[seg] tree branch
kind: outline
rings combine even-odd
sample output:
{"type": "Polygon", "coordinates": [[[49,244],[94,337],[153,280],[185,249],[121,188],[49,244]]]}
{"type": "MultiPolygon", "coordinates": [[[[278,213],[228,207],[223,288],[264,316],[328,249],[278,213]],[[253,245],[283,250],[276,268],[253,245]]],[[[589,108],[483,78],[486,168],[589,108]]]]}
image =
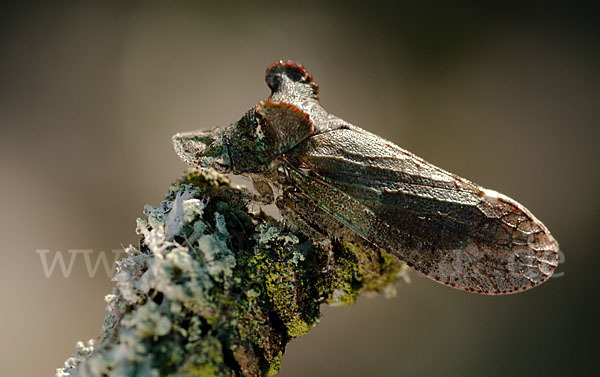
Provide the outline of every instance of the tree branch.
{"type": "Polygon", "coordinates": [[[251,213],[244,199],[243,189],[232,187],[227,178],[214,172],[190,170],[179,182],[172,186],[164,201],[156,208],[145,206],[146,219],[138,219],[137,232],[141,237],[139,247],[128,246],[126,258],[118,263],[113,292],[106,296],[108,311],[100,337],[85,344],[78,342],[76,356],[65,361],[65,367],[57,370],[57,376],[260,376],[276,374],[280,367],[280,360],[288,341],[304,334],[318,322],[321,303],[351,305],[360,292],[386,290],[389,294],[391,285],[404,270],[403,264],[382,251],[369,249],[356,244],[332,242],[332,253],[312,244],[304,235],[292,232],[282,224],[262,213],[251,213]]]}

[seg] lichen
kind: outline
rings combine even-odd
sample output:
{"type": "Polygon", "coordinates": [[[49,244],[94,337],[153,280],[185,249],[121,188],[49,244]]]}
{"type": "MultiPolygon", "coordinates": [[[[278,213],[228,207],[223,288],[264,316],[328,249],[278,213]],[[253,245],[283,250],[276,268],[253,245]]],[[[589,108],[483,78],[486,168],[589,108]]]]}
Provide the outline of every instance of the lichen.
{"type": "Polygon", "coordinates": [[[146,218],[137,220],[137,231],[141,238],[139,246],[126,248],[127,257],[118,263],[113,292],[106,296],[108,314],[99,338],[86,344],[78,342],[76,356],[66,361],[64,367],[57,370],[56,376],[264,376],[276,374],[281,366],[281,358],[289,341],[304,334],[318,322],[321,304],[351,305],[361,292],[388,290],[405,266],[384,252],[360,244],[333,242],[330,250],[325,250],[261,212],[255,213],[248,210],[243,189],[232,186],[226,177],[211,171],[191,170],[173,186],[158,207],[145,206],[146,218]]]}

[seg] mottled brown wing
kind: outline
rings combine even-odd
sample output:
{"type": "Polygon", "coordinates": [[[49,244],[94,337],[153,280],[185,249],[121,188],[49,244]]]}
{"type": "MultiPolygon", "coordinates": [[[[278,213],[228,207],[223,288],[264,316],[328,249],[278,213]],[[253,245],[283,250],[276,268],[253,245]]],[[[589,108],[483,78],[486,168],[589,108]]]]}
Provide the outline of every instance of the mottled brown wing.
{"type": "MultiPolygon", "coordinates": [[[[356,127],[350,127],[315,135],[298,145],[288,157],[290,177],[298,188],[318,206],[330,213],[333,222],[341,223],[371,243],[386,250],[425,275],[446,285],[469,291],[486,294],[501,294],[518,292],[540,284],[551,276],[558,263],[558,244],[545,226],[520,204],[505,196],[484,188],[432,165],[391,143],[356,127]]],[[[328,224],[328,228],[335,229],[335,224],[328,224]]]]}

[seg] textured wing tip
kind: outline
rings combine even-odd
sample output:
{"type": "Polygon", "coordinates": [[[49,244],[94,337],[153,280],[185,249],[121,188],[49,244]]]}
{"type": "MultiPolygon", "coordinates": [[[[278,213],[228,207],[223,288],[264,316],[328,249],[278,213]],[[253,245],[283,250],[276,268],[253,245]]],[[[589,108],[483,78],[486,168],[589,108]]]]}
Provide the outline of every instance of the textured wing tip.
{"type": "Polygon", "coordinates": [[[483,250],[469,246],[459,250],[454,250],[444,255],[448,257],[428,265],[414,265],[410,262],[406,263],[428,277],[444,285],[467,292],[485,295],[504,295],[518,293],[536,287],[549,280],[560,263],[560,253],[557,242],[549,233],[539,233],[544,242],[527,245],[516,245],[505,251],[497,250],[483,250]]]}
{"type": "Polygon", "coordinates": [[[537,287],[550,279],[558,266],[559,260],[559,249],[553,249],[544,251],[544,258],[537,256],[535,265],[520,265],[519,270],[506,273],[503,277],[480,274],[468,276],[462,275],[458,275],[454,281],[444,279],[434,274],[424,274],[428,277],[440,283],[466,292],[487,295],[505,295],[519,293],[537,287]],[[551,254],[552,258],[548,258],[551,254]]]}
{"type": "Polygon", "coordinates": [[[280,90],[282,75],[286,75],[291,81],[311,86],[314,97],[318,99],[319,86],[314,82],[311,74],[300,64],[290,61],[279,60],[266,68],[265,80],[269,88],[274,92],[276,92],[280,90]]]}

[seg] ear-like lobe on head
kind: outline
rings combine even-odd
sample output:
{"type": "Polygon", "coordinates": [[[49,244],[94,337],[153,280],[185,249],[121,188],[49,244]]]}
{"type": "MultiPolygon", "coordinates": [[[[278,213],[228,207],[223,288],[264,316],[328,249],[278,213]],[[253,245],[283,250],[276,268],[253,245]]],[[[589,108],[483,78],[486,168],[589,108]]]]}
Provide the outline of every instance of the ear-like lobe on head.
{"type": "Polygon", "coordinates": [[[291,61],[279,61],[272,64],[267,68],[265,80],[272,92],[270,100],[275,101],[281,101],[288,102],[295,100],[312,99],[318,101],[318,85],[312,81],[312,77],[303,66],[291,61]]]}
{"type": "Polygon", "coordinates": [[[315,131],[314,125],[310,119],[309,115],[294,105],[283,102],[278,102],[266,101],[258,104],[255,112],[259,120],[260,131],[265,134],[265,139],[269,140],[273,145],[278,145],[277,152],[283,153],[292,148],[305,139],[312,135],[315,131]]]}

